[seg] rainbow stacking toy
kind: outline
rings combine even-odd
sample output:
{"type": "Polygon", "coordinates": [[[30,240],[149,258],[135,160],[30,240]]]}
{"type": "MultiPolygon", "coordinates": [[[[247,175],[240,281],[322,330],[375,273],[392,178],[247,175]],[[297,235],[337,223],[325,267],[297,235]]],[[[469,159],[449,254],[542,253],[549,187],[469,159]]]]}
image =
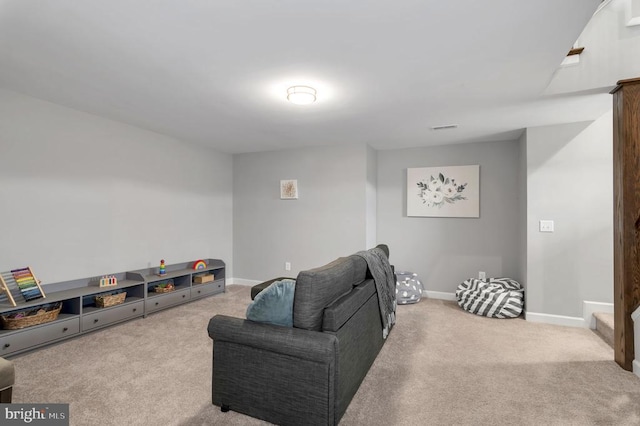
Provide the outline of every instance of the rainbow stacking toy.
{"type": "Polygon", "coordinates": [[[204,261],[205,260],[199,260],[195,261],[192,267],[192,269],[197,270],[204,269],[208,266],[207,265],[204,261]]]}

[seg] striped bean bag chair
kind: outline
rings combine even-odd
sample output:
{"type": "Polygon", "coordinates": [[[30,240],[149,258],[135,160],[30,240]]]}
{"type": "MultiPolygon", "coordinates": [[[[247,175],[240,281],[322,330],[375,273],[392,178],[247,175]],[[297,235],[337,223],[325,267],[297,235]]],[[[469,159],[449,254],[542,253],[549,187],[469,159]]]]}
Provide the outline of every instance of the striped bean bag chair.
{"type": "Polygon", "coordinates": [[[480,315],[497,318],[514,318],[519,316],[522,312],[524,304],[524,290],[517,281],[507,278],[491,278],[487,280],[483,280],[471,278],[459,285],[456,291],[456,298],[460,307],[469,312],[480,315]]]}

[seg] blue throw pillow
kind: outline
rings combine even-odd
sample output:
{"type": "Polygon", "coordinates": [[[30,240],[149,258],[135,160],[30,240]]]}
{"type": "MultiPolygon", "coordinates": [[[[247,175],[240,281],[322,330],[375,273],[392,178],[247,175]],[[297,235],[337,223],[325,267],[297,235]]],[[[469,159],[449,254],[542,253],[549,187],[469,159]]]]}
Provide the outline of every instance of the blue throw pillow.
{"type": "Polygon", "coordinates": [[[252,321],[277,325],[293,327],[293,306],[295,287],[295,280],[286,279],[273,283],[256,295],[255,299],[248,307],[246,313],[247,319],[252,321]]]}

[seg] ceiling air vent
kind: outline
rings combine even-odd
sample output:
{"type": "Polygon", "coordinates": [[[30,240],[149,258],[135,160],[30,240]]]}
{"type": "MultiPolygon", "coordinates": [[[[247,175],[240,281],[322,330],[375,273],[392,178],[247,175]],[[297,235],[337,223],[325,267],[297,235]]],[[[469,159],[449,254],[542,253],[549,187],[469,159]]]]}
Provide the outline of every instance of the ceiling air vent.
{"type": "Polygon", "coordinates": [[[431,129],[433,130],[438,130],[453,129],[458,127],[458,125],[456,124],[449,124],[447,125],[432,126],[431,129]]]}

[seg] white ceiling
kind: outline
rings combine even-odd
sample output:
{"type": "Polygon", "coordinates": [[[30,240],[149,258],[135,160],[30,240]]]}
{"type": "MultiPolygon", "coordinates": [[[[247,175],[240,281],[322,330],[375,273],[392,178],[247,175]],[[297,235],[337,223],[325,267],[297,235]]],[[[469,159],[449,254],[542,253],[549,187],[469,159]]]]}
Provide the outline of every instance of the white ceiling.
{"type": "Polygon", "coordinates": [[[302,146],[363,142],[380,149],[515,138],[526,127],[597,118],[611,106],[611,98],[603,93],[542,97],[542,93],[567,52],[596,9],[601,0],[457,0],[349,0],[0,0],[0,87],[231,153],[279,149],[302,146]],[[318,101],[310,106],[297,106],[286,102],[286,87],[296,84],[310,85],[318,89],[318,101]],[[458,124],[459,129],[434,131],[430,126],[458,124]]]}

